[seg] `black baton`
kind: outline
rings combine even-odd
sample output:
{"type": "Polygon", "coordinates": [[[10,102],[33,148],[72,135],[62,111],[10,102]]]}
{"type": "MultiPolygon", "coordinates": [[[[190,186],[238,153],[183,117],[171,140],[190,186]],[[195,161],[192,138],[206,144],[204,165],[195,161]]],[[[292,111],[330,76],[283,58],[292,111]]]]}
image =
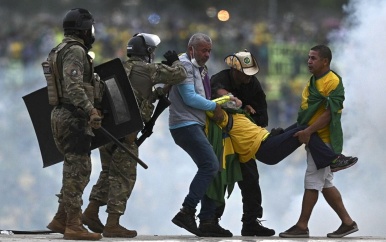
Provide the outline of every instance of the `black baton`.
{"type": "Polygon", "coordinates": [[[104,128],[102,127],[101,126],[98,130],[102,131],[103,134],[109,138],[118,146],[124,150],[139,164],[145,169],[149,168],[148,167],[147,164],[143,162],[140,158],[136,156],[126,147],[116,138],[109,132],[104,128]]]}

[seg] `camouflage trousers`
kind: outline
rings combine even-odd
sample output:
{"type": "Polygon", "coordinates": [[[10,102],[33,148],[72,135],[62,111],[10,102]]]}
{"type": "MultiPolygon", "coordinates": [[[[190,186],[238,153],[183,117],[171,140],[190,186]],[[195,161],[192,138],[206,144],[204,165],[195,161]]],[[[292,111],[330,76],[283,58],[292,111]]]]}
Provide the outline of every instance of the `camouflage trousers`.
{"type": "Polygon", "coordinates": [[[70,111],[64,108],[55,108],[51,114],[51,126],[54,139],[57,147],[64,156],[63,170],[62,187],[59,196],[59,203],[64,203],[64,206],[67,213],[77,213],[81,211],[81,207],[83,203],[82,196],[85,188],[90,181],[91,167],[90,150],[92,133],[91,129],[87,123],[87,120],[74,114],[70,111]]]}
{"type": "MultiPolygon", "coordinates": [[[[92,200],[96,200],[107,205],[106,213],[124,214],[127,202],[131,194],[136,181],[137,172],[136,168],[138,163],[130,157],[125,151],[113,143],[109,143],[99,148],[100,155],[102,166],[102,170],[100,173],[97,183],[93,187],[89,199],[92,200]]],[[[125,140],[122,143],[135,155],[138,157],[138,147],[132,142],[125,140]]]]}

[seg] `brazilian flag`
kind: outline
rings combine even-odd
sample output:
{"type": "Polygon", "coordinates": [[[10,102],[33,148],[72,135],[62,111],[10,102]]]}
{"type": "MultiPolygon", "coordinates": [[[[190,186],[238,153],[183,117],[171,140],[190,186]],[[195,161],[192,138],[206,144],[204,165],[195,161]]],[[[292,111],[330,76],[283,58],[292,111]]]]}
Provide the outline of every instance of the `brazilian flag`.
{"type": "Polygon", "coordinates": [[[234,152],[231,140],[228,134],[222,131],[221,127],[211,120],[208,117],[206,123],[207,131],[206,129],[209,142],[211,143],[220,163],[220,168],[218,173],[208,189],[206,194],[207,194],[209,198],[214,199],[219,206],[225,203],[224,197],[227,190],[228,193],[228,199],[231,194],[233,190],[235,183],[242,180],[242,175],[240,167],[240,163],[238,158],[238,154],[234,152]]]}
{"type": "Polygon", "coordinates": [[[332,148],[336,153],[341,153],[343,146],[343,133],[341,123],[341,111],[343,108],[343,103],[345,99],[345,94],[342,79],[338,74],[331,70],[332,73],[336,75],[339,79],[339,83],[335,90],[331,91],[328,96],[323,96],[319,91],[316,85],[316,80],[314,75],[310,79],[308,88],[309,90],[309,95],[307,98],[307,109],[299,109],[297,122],[302,125],[308,125],[309,121],[321,105],[325,105],[325,108],[329,107],[331,111],[330,132],[330,140],[332,148]]]}

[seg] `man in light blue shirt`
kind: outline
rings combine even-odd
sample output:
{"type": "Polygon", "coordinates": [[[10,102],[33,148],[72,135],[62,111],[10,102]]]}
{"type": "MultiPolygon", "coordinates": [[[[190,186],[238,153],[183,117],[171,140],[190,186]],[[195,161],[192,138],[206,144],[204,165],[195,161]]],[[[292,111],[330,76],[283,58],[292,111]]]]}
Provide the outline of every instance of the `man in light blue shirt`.
{"type": "Polygon", "coordinates": [[[213,119],[218,121],[224,118],[220,106],[214,102],[210,100],[210,85],[205,64],[208,60],[212,47],[212,41],[210,37],[201,33],[197,33],[191,36],[186,53],[182,54],[179,58],[187,72],[187,78],[182,82],[171,87],[169,94],[169,98],[171,102],[169,109],[169,126],[171,134],[176,144],[188,153],[197,166],[198,170],[189,187],[189,191],[182,204],[182,208],[172,220],[172,222],[181,227],[198,236],[213,237],[231,237],[232,233],[228,230],[223,229],[218,223],[218,220],[212,216],[215,207],[215,203],[205,195],[207,189],[219,170],[219,163],[216,155],[205,134],[206,111],[214,111],[213,119]],[[195,220],[196,207],[201,200],[201,209],[199,214],[200,224],[198,229],[195,220]]]}

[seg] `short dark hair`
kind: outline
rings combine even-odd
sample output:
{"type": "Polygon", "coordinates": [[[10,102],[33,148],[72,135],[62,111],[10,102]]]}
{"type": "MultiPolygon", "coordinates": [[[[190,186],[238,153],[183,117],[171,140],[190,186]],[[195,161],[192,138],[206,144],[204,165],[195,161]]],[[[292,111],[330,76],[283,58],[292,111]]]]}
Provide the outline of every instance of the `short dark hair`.
{"type": "Polygon", "coordinates": [[[220,89],[226,89],[224,85],[222,83],[219,82],[215,83],[215,84],[211,86],[211,99],[214,99],[219,97],[218,93],[216,92],[220,89]]]}
{"type": "Polygon", "coordinates": [[[311,50],[316,51],[318,52],[320,57],[325,58],[327,58],[331,63],[332,57],[332,53],[329,47],[325,45],[317,45],[313,47],[312,46],[311,50]]]}

